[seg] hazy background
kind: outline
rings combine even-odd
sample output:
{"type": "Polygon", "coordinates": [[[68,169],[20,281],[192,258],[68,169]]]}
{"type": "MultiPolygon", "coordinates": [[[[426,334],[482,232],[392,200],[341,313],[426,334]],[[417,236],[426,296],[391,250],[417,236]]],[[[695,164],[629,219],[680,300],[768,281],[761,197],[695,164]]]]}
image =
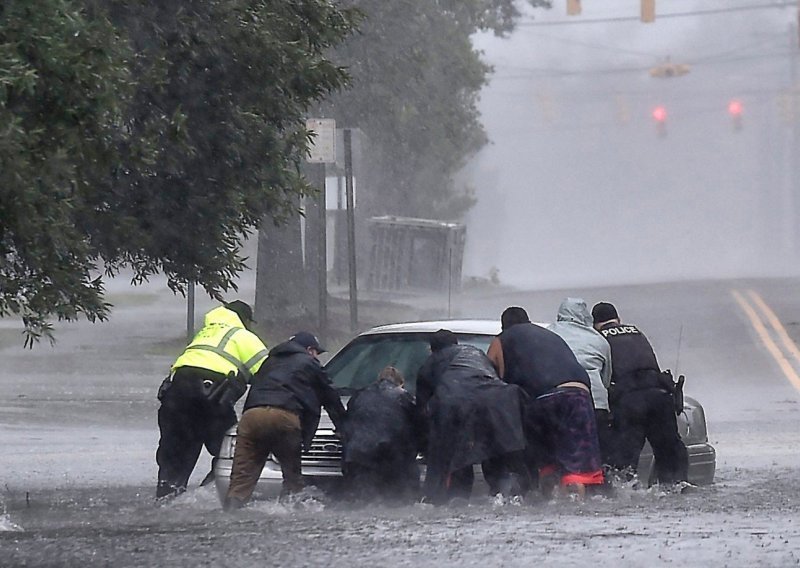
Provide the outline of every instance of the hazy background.
{"type": "Polygon", "coordinates": [[[797,184],[797,114],[792,122],[783,109],[800,54],[794,29],[797,7],[775,7],[767,0],[658,0],[656,23],[639,23],[639,0],[584,1],[582,16],[567,17],[564,0],[556,0],[552,10],[533,10],[508,39],[481,34],[475,41],[496,71],[479,104],[491,142],[464,172],[476,190],[477,204],[469,214],[465,275],[486,276],[494,266],[502,283],[537,288],[694,279],[797,274],[795,220],[799,213],[790,187],[797,184]],[[649,69],[667,60],[692,66],[688,75],[663,79],[650,77],[649,69]],[[726,105],[735,98],[744,105],[741,130],[735,130],[726,105]],[[667,108],[666,137],[659,136],[651,111],[660,104],[667,108]],[[746,7],[771,6],[762,9],[666,18],[670,14],[746,7]]]}

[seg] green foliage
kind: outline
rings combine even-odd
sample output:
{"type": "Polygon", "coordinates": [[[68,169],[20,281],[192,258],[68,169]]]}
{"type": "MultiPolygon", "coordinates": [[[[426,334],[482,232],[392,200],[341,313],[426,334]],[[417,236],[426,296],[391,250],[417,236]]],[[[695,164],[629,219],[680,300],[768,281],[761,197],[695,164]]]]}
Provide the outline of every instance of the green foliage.
{"type": "MultiPolygon", "coordinates": [[[[338,124],[362,128],[369,140],[370,158],[378,177],[369,182],[369,195],[362,195],[361,200],[373,214],[392,214],[453,219],[464,213],[474,202],[468,189],[455,187],[453,177],[487,141],[477,108],[478,96],[491,70],[472,46],[471,36],[479,30],[492,30],[499,35],[509,32],[519,14],[514,0],[391,0],[352,0],[367,18],[357,34],[336,51],[337,59],[347,66],[352,76],[352,87],[326,101],[322,113],[336,118],[338,124]]],[[[533,0],[529,4],[544,6],[547,2],[533,0]]]]}
{"type": "Polygon", "coordinates": [[[126,45],[120,41],[109,22],[91,10],[75,8],[72,2],[61,0],[30,0],[4,3],[0,15],[0,236],[0,315],[21,314],[26,327],[26,345],[51,331],[45,317],[54,315],[59,319],[75,319],[81,312],[91,320],[106,318],[109,306],[102,301],[102,281],[92,274],[97,257],[87,228],[79,223],[76,213],[87,206],[86,189],[96,179],[107,176],[113,164],[120,161],[118,147],[127,136],[121,128],[123,108],[130,87],[126,45]]]}
{"type": "Polygon", "coordinates": [[[346,83],[347,73],[327,60],[324,54],[350,33],[358,19],[357,11],[340,9],[327,0],[188,0],[180,2],[128,2],[124,0],[5,0],[0,12],[0,316],[15,312],[24,318],[28,344],[51,331],[47,318],[74,319],[82,312],[91,320],[108,316],[98,265],[111,275],[129,266],[137,283],[162,270],[174,291],[183,292],[190,281],[200,283],[211,296],[219,298],[245,263],[240,254],[242,238],[257,227],[266,214],[278,219],[291,213],[292,198],[310,190],[298,172],[309,141],[304,122],[309,106],[346,83]]]}
{"type": "Polygon", "coordinates": [[[266,214],[280,218],[292,213],[292,197],[310,190],[297,170],[308,149],[305,121],[310,104],[344,85],[347,74],[324,57],[324,53],[350,32],[356,15],[322,0],[286,1],[228,0],[140,3],[112,0],[113,14],[123,28],[129,30],[138,56],[136,62],[137,91],[133,102],[131,127],[134,139],[146,141],[146,148],[132,147],[132,153],[153,156],[147,166],[118,171],[116,199],[98,239],[110,271],[129,264],[136,269],[137,280],[163,270],[168,275],[170,287],[182,292],[188,282],[199,282],[215,298],[231,287],[231,279],[245,266],[239,254],[242,237],[256,228],[266,214]],[[136,248],[129,247],[130,234],[136,235],[136,248]],[[113,231],[121,223],[125,231],[113,231]]]}

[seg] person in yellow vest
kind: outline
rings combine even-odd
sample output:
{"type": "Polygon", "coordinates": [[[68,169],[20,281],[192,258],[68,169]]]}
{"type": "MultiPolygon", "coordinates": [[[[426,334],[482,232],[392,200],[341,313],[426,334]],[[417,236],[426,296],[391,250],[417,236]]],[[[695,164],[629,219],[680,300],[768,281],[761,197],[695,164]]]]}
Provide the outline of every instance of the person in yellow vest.
{"type": "Polygon", "coordinates": [[[172,366],[170,376],[163,382],[158,394],[161,403],[158,413],[160,439],[156,457],[158,468],[157,498],[177,495],[185,491],[203,446],[216,458],[225,432],[237,422],[234,404],[244,393],[252,375],[258,371],[268,354],[267,347],[250,328],[254,322],[251,307],[243,301],[235,300],[213,309],[205,315],[204,325],[172,366]]]}

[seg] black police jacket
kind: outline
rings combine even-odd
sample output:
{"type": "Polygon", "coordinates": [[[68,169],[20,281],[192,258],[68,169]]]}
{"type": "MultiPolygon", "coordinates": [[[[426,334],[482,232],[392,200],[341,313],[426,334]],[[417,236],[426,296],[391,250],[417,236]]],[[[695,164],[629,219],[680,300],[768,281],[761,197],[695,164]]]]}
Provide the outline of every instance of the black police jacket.
{"type": "Polygon", "coordinates": [[[644,334],[635,325],[610,323],[599,330],[611,347],[612,365],[612,383],[615,396],[630,391],[645,388],[658,388],[662,386],[660,368],[652,346],[644,334]]]}
{"type": "Polygon", "coordinates": [[[308,448],[317,429],[322,407],[327,411],[337,429],[342,425],[345,412],[343,405],[329,378],[317,359],[309,354],[304,347],[292,341],[288,341],[278,345],[271,350],[268,357],[251,380],[249,392],[245,401],[244,410],[260,406],[276,406],[296,413],[300,416],[304,448],[308,448]]]}

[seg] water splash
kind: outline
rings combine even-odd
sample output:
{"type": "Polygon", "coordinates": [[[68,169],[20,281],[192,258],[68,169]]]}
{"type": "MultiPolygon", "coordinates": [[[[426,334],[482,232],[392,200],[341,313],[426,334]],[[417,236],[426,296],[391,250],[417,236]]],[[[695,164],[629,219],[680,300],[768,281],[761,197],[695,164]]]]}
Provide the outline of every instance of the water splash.
{"type": "Polygon", "coordinates": [[[13,522],[8,514],[2,514],[0,517],[0,532],[24,532],[23,527],[13,522]]]}

